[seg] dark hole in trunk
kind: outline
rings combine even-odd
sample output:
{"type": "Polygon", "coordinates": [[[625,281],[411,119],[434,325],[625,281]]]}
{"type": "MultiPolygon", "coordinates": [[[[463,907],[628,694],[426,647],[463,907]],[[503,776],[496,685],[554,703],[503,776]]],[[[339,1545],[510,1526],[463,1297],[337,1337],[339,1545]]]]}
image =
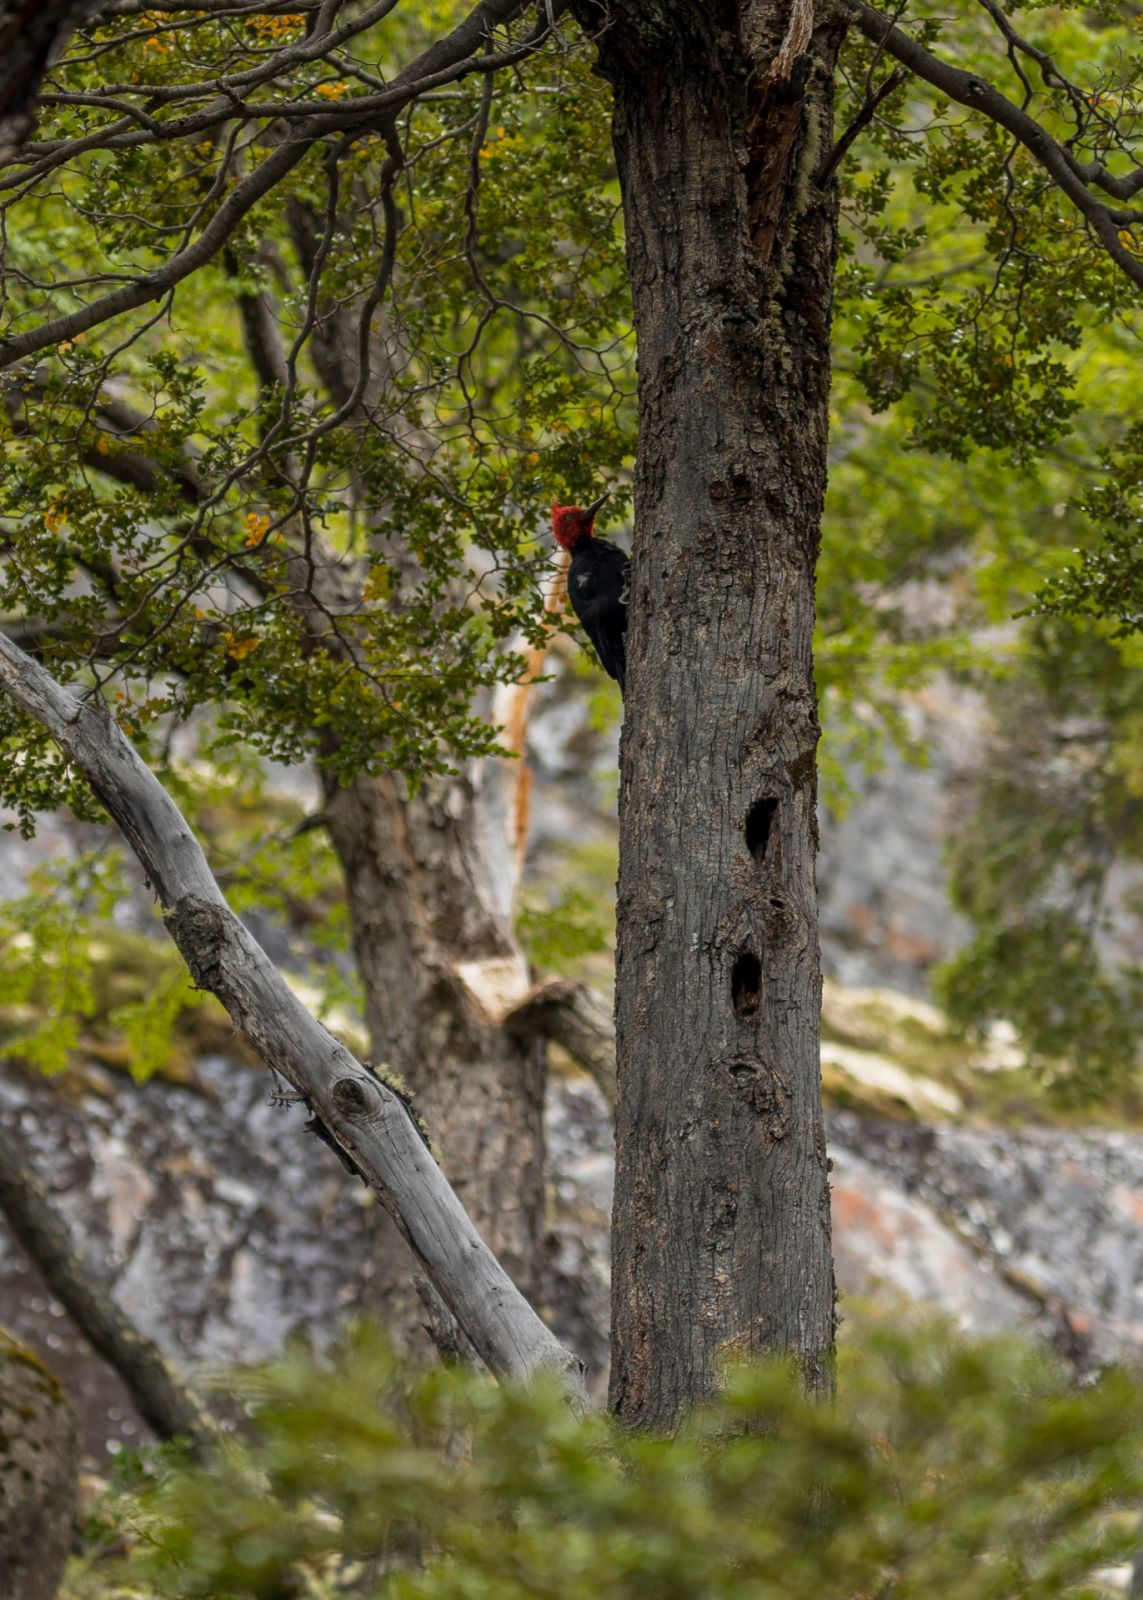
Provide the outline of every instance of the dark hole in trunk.
{"type": "Polygon", "coordinates": [[[772,826],[778,807],[778,799],[770,797],[766,797],[757,801],[751,808],[746,819],[745,835],[747,847],[755,861],[761,864],[765,859],[772,826]]]}
{"type": "Polygon", "coordinates": [[[760,1002],[761,968],[759,959],[753,952],[745,951],[736,956],[731,975],[732,1002],[735,1013],[740,1016],[750,1015],[757,1011],[760,1002]]]}

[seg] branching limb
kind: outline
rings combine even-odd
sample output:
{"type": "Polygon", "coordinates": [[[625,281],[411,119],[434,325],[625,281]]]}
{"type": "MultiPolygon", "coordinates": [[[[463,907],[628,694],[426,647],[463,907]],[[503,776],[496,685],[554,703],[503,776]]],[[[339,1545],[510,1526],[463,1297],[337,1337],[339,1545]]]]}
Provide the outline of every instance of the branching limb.
{"type": "Polygon", "coordinates": [[[598,994],[582,985],[556,979],[541,983],[503,1018],[503,1024],[508,1031],[525,1036],[540,1037],[558,1045],[594,1079],[610,1106],[614,1107],[616,1096],[615,1028],[610,1010],[598,994]]]}
{"type": "Polygon", "coordinates": [[[0,370],[37,351],[71,340],[114,317],[159,298],[216,255],[251,208],[304,158],[318,130],[304,123],[230,193],[195,241],[153,272],[148,273],[77,310],[0,342],[0,370]]]}
{"type": "Polygon", "coordinates": [[[889,95],[906,80],[908,74],[905,68],[899,67],[892,71],[876,89],[869,94],[849,125],[838,139],[815,176],[815,184],[824,190],[849,149],[859,134],[872,120],[878,108],[889,95]]]}
{"type": "Polygon", "coordinates": [[[305,1096],[320,1120],[385,1205],[435,1287],[486,1364],[496,1374],[523,1377],[543,1369],[560,1372],[574,1400],[583,1400],[580,1362],[551,1335],[481,1239],[427,1148],[401,1100],[365,1068],[306,1011],[251,935],[230,910],[191,831],[175,804],[100,703],[80,700],[0,634],[0,689],[51,733],[122,830],[159,897],[167,927],[198,985],[215,993],[259,1054],[305,1096]]]}
{"type": "Polygon", "coordinates": [[[862,0],[846,0],[847,9],[860,31],[922,79],[956,103],[983,114],[1014,135],[1078,209],[1105,250],[1132,282],[1143,286],[1143,260],[1124,246],[1119,230],[1143,222],[1143,213],[1109,207],[1092,194],[1088,186],[1095,176],[1086,169],[1031,116],[979,76],[946,63],[862,0]]]}
{"type": "MultiPolygon", "coordinates": [[[[314,113],[314,104],[245,103],[232,92],[217,104],[180,123],[180,131],[189,132],[239,114],[268,119],[295,116],[299,119],[279,145],[228,193],[197,237],[159,267],[76,310],[0,342],[0,368],[82,334],[123,313],[161,298],[222,250],[253,207],[292,171],[318,141],[336,134],[347,140],[375,130],[391,131],[397,113],[426,90],[453,81],[473,71],[491,73],[532,53],[548,34],[543,18],[520,42],[496,53],[486,50],[494,29],[514,19],[524,8],[520,0],[482,0],[464,20],[398,74],[383,94],[365,97],[338,109],[314,113]]],[[[94,136],[89,144],[104,146],[156,137],[145,127],[119,139],[94,136]]],[[[81,142],[54,153],[52,160],[69,159],[81,142]]],[[[172,125],[161,125],[162,137],[170,135],[172,125]]]]}

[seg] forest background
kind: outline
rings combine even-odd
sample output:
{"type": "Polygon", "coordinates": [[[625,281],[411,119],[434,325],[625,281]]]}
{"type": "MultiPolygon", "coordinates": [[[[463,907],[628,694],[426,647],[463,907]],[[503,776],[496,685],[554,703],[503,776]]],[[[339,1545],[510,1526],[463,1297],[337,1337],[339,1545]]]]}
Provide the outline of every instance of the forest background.
{"type": "MultiPolygon", "coordinates": [[[[635,357],[606,89],[573,25],[488,36],[504,68],[428,87],[382,130],[340,147],[335,129],[243,215],[221,251],[138,309],[81,329],[91,299],[158,267],[288,146],[291,121],[393,89],[403,67],[463,19],[459,7],[376,7],[335,45],[305,49],[324,12],[237,8],[187,13],[126,5],[80,29],[47,87],[37,128],[3,182],[5,356],[34,355],[4,391],[5,631],[63,680],[95,689],[202,838],[237,910],[303,934],[319,1008],[353,1012],[382,1060],[408,1082],[476,1217],[521,1288],[534,1287],[543,1208],[542,1061],[550,1021],[518,1014],[548,974],[597,981],[611,932],[607,852],[569,837],[565,863],[543,883],[529,882],[521,851],[527,784],[501,750],[522,751],[527,700],[510,689],[548,640],[551,561],[546,506],[610,491],[612,527],[631,509],[635,357]],[[220,118],[212,83],[229,74],[291,87],[280,122],[220,118]],[[147,119],[190,98],[179,140],[156,140],[147,119]],[[303,807],[282,797],[284,766],[319,773],[303,807]]],[[[955,1028],[1015,1027],[1037,1111],[1078,1102],[1136,1116],[1136,1050],[1143,993],[1136,902],[1121,867],[1139,856],[1142,758],[1134,549],[1142,485],[1136,292],[1018,145],[993,125],[975,123],[913,79],[896,80],[838,163],[843,229],[834,334],[830,482],[817,591],[816,664],[823,725],[822,804],[843,809],[855,776],[893,742],[923,761],[908,732],[907,696],[938,673],[974,686],[992,707],[994,735],[969,821],[950,847],[950,895],[975,935],[934,980],[955,1028]]],[[[200,1005],[180,963],[149,953],[146,982],[109,1006],[106,949],[139,955],[114,924],[136,869],[103,842],[44,870],[3,911],[6,1058],[56,1072],[97,1048],[141,1078],[169,1064],[200,1005]]],[[[1027,7],[1108,151],[1131,152],[1138,133],[1139,16],[1027,7]]],[[[83,823],[101,814],[50,736],[4,702],[2,794],[22,835],[62,805],[83,823]]],[[[991,10],[961,6],[943,46],[1019,100],[1026,87],[991,10]]],[[[878,78],[881,54],[854,30],[842,48],[840,128],[858,119],[878,78]]],[[[550,661],[580,679],[600,725],[619,718],[618,694],[559,646],[550,661]]],[[[379,1254],[395,1303],[409,1272],[395,1238],[379,1254]]],[[[1047,114],[1067,119],[1070,90],[1049,88],[1047,114]]],[[[920,37],[942,39],[939,15],[919,9],[920,37]]],[[[437,1306],[437,1340],[458,1338],[437,1306]]]]}

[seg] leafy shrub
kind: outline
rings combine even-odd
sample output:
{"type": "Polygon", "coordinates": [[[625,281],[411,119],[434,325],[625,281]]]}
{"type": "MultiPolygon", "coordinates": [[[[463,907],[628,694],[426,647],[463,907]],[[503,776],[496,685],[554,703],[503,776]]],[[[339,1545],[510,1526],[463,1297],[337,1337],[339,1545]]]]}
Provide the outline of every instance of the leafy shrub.
{"type": "Polygon", "coordinates": [[[74,1574],[72,1593],[234,1597],[345,1593],[397,1600],[695,1600],[840,1600],[868,1596],[987,1600],[1090,1594],[1096,1569],[1128,1556],[1134,1535],[1133,1501],[1143,1493],[1143,1384],[1120,1369],[1079,1390],[1045,1352],[1014,1340],[970,1344],[934,1326],[921,1332],[873,1329],[843,1353],[837,1404],[810,1403],[788,1364],[775,1360],[729,1368],[723,1392],[667,1438],[625,1431],[606,1416],[575,1417],[553,1386],[499,1387],[467,1371],[404,1369],[377,1333],[359,1328],[329,1361],[296,1353],[239,1381],[250,1431],[201,1469],[161,1463],[157,1484],[123,1495],[115,1512],[134,1549],[113,1575],[102,1561],[74,1574]]]}

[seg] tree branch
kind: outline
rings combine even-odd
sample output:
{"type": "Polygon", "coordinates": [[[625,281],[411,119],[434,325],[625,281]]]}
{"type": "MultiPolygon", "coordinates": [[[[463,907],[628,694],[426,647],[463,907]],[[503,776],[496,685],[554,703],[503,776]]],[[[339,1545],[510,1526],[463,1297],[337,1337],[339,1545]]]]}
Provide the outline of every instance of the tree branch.
{"type": "Polygon", "coordinates": [[[18,153],[33,129],[38,89],[47,66],[91,8],[88,0],[0,0],[0,162],[7,162],[18,153]]]}
{"type": "Polygon", "coordinates": [[[13,1234],[53,1294],[62,1303],[83,1337],[121,1378],[141,1416],[161,1439],[186,1438],[198,1453],[215,1441],[215,1428],[197,1398],[185,1387],[156,1344],[139,1330],[116,1303],[94,1281],[67,1228],[24,1163],[17,1143],[0,1125],[0,1208],[13,1234]]]}
{"type": "Polygon", "coordinates": [[[67,341],[127,311],[156,300],[217,255],[247,212],[303,159],[321,130],[308,122],[297,129],[227,196],[197,239],[155,270],[74,311],[0,342],[0,370],[39,350],[67,341]]]}
{"type": "Polygon", "coordinates": [[[848,10],[860,31],[946,97],[984,115],[1009,131],[1023,145],[1082,214],[1109,255],[1133,282],[1143,287],[1143,260],[1132,254],[1119,240],[1120,228],[1143,221],[1143,214],[1110,208],[1093,196],[1086,187],[1095,175],[1086,169],[1031,116],[978,76],[944,62],[862,0],[844,0],[848,10]]]}
{"type": "Polygon", "coordinates": [[[503,1025],[507,1030],[523,1036],[540,1037],[558,1045],[593,1078],[612,1108],[616,1103],[615,1027],[610,1011],[599,995],[584,986],[554,978],[540,984],[504,1016],[503,1025]]]}
{"type": "Polygon", "coordinates": [[[544,1369],[560,1373],[574,1401],[583,1399],[581,1363],[552,1336],[483,1242],[433,1158],[403,1101],[367,1070],[305,1010],[249,932],[230,911],[199,846],[177,807],[99,702],[81,700],[0,634],[0,686],[22,709],[48,729],[118,825],[140,861],[164,909],[164,922],[199,986],[214,993],[264,1060],[296,1087],[354,1167],[379,1195],[433,1284],[488,1367],[498,1375],[528,1376],[544,1369]]]}
{"type": "MultiPolygon", "coordinates": [[[[220,252],[253,206],[288,175],[318,141],[336,133],[350,138],[380,128],[392,127],[394,117],[423,91],[475,71],[493,71],[520,60],[537,48],[549,32],[544,19],[520,42],[500,52],[481,54],[494,28],[514,19],[524,8],[521,0],[482,0],[464,20],[398,74],[382,95],[366,96],[335,111],[314,112],[314,104],[244,103],[233,94],[185,121],[188,130],[240,114],[269,119],[292,114],[302,119],[273,151],[226,196],[200,234],[159,267],[68,314],[0,342],[0,370],[36,352],[71,339],[123,313],[159,299],[220,252]]],[[[168,136],[170,129],[159,123],[157,133],[139,129],[137,138],[144,141],[168,136]]],[[[96,138],[94,144],[113,142],[96,138]]]]}
{"type": "Polygon", "coordinates": [[[838,139],[813,180],[819,189],[824,189],[859,133],[869,124],[882,102],[907,79],[908,73],[902,66],[891,72],[876,89],[869,93],[851,122],[838,139]]]}

